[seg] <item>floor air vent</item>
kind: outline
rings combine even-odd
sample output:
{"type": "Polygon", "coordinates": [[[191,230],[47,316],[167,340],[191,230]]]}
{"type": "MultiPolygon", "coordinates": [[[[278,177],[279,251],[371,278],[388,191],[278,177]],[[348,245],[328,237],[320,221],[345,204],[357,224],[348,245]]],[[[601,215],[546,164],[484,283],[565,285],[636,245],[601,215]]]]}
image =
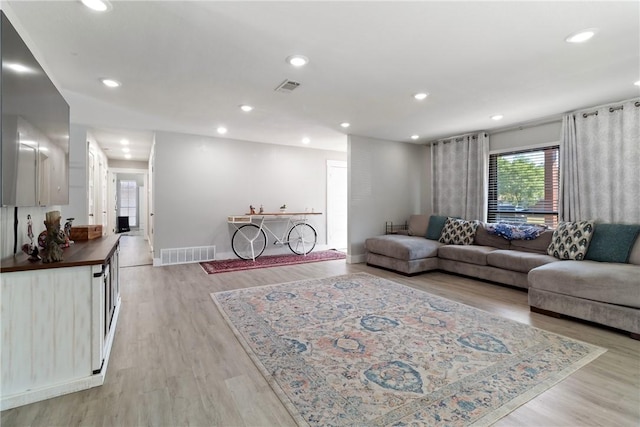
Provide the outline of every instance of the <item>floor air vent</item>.
{"type": "Polygon", "coordinates": [[[286,93],[291,92],[299,86],[300,86],[300,83],[290,80],[286,79],[277,87],[276,87],[275,91],[284,92],[286,93]]]}
{"type": "Polygon", "coordinates": [[[215,246],[204,246],[200,247],[191,247],[183,248],[161,249],[161,265],[167,265],[202,262],[205,261],[210,261],[215,259],[215,246]]]}

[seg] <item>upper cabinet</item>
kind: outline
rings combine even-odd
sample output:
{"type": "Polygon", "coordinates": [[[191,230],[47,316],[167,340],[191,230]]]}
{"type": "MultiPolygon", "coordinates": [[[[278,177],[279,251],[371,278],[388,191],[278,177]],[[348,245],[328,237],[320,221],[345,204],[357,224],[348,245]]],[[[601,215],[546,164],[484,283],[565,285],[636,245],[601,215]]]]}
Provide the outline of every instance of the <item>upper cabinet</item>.
{"type": "Polygon", "coordinates": [[[0,51],[2,63],[2,69],[0,77],[1,97],[1,154],[2,176],[1,199],[3,206],[34,206],[65,205],[69,204],[69,106],[2,11],[0,11],[0,51]]]}

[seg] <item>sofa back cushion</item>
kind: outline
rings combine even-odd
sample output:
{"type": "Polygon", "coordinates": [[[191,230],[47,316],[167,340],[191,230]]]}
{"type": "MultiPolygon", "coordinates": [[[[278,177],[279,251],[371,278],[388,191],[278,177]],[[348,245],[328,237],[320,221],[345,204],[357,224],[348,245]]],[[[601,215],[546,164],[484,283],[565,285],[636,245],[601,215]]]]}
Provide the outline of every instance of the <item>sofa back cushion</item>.
{"type": "Polygon", "coordinates": [[[426,234],[429,221],[429,216],[421,214],[411,215],[408,222],[408,234],[411,236],[418,236],[422,237],[426,234]]]}
{"type": "MultiPolygon", "coordinates": [[[[474,245],[487,246],[494,247],[498,249],[510,249],[510,242],[501,236],[489,234],[487,230],[487,223],[481,222],[476,231],[474,245]]],[[[548,241],[547,244],[548,247],[548,241]]],[[[546,245],[545,248],[546,251],[546,245]]]]}
{"type": "Polygon", "coordinates": [[[535,239],[531,240],[511,240],[509,249],[532,253],[547,254],[547,250],[551,242],[554,230],[545,230],[540,236],[535,239]]]}
{"type": "Polygon", "coordinates": [[[640,265],[640,235],[636,240],[629,257],[629,263],[631,264],[640,265]]]}
{"type": "Polygon", "coordinates": [[[603,262],[628,263],[632,249],[640,233],[640,225],[622,224],[616,224],[596,223],[594,233],[586,254],[585,259],[590,260],[603,262]]]}

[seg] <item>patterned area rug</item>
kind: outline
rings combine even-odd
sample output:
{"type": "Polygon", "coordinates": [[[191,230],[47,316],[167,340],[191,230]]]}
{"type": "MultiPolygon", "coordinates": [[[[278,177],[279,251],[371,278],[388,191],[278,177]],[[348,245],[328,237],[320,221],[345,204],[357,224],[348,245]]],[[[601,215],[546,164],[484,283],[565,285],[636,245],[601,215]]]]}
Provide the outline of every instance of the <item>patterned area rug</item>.
{"type": "Polygon", "coordinates": [[[299,425],[372,426],[443,425],[451,426],[489,425],[568,376],[606,351],[601,348],[541,330],[364,273],[329,278],[303,281],[210,294],[243,346],[299,425]]]}
{"type": "Polygon", "coordinates": [[[203,269],[209,274],[245,270],[269,267],[291,265],[331,260],[346,259],[346,254],[335,250],[328,250],[326,251],[318,251],[310,253],[305,256],[293,254],[266,256],[260,256],[254,261],[250,260],[234,259],[204,262],[200,263],[203,269]]]}

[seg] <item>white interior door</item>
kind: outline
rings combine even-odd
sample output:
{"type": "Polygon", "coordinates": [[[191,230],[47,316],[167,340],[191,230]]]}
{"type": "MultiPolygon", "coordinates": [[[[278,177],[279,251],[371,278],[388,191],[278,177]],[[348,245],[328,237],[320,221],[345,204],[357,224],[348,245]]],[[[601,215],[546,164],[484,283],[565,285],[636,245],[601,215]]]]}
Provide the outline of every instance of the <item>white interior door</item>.
{"type": "Polygon", "coordinates": [[[155,152],[155,148],[156,147],[152,146],[149,162],[148,175],[148,180],[146,188],[147,192],[147,210],[148,212],[147,233],[149,244],[153,254],[154,236],[154,204],[153,200],[154,192],[155,175],[154,174],[155,152]]]}
{"type": "MultiPolygon", "coordinates": [[[[95,160],[95,156],[93,152],[88,150],[88,199],[87,197],[88,205],[88,224],[93,226],[96,222],[95,197],[95,177],[96,173],[95,168],[96,163],[95,160]]],[[[87,142],[87,146],[89,150],[89,148],[89,142],[87,142]]]]}
{"type": "Polygon", "coordinates": [[[108,235],[108,169],[106,159],[101,158],[100,167],[100,215],[100,223],[103,228],[103,235],[108,235]]]}
{"type": "Polygon", "coordinates": [[[116,223],[117,198],[116,195],[116,173],[109,171],[108,174],[108,179],[109,183],[108,188],[108,195],[107,208],[108,216],[107,220],[109,225],[108,226],[109,234],[115,233],[116,223]]]}
{"type": "Polygon", "coordinates": [[[327,161],[327,243],[330,247],[338,249],[347,249],[347,227],[348,223],[347,208],[348,204],[347,193],[347,162],[343,161],[333,161],[327,161]]]}

